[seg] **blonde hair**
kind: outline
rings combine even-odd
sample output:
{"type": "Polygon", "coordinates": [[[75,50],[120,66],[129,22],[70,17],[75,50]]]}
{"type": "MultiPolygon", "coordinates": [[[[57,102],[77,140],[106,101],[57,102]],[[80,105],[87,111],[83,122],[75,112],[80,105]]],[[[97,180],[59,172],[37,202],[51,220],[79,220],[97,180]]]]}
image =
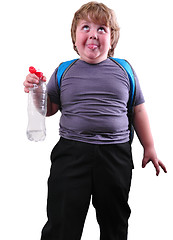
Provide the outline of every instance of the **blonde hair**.
{"type": "Polygon", "coordinates": [[[80,9],[74,14],[74,16],[71,27],[71,34],[73,45],[74,50],[78,53],[77,49],[75,45],[76,39],[76,32],[77,26],[80,20],[88,20],[89,17],[94,23],[100,24],[103,24],[110,28],[111,32],[111,48],[108,53],[108,57],[113,57],[114,53],[114,50],[118,42],[120,33],[120,29],[118,24],[117,21],[115,14],[113,10],[108,8],[107,6],[102,3],[94,2],[89,2],[89,3],[82,5],[80,9]]]}

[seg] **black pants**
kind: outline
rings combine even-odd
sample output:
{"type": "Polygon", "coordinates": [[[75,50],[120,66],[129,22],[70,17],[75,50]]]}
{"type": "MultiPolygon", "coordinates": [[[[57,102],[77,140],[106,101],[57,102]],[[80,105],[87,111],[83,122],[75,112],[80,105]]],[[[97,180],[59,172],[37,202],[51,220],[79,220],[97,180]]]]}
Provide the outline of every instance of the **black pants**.
{"type": "Polygon", "coordinates": [[[132,159],[130,143],[104,145],[90,144],[60,138],[60,140],[52,151],[51,156],[52,164],[48,181],[48,197],[47,208],[48,220],[42,231],[42,235],[41,240],[80,240],[91,197],[92,195],[92,203],[96,210],[97,221],[100,227],[100,240],[127,240],[128,219],[130,215],[130,209],[128,203],[128,196],[130,188],[133,164],[132,159]]]}

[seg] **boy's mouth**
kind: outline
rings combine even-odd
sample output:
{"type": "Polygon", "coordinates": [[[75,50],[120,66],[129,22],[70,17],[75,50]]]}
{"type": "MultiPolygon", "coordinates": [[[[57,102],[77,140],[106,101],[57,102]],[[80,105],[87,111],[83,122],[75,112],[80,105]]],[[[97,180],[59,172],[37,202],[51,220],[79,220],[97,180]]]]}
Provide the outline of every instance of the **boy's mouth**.
{"type": "Polygon", "coordinates": [[[98,48],[98,45],[94,44],[87,44],[87,47],[92,50],[94,50],[98,48]]]}

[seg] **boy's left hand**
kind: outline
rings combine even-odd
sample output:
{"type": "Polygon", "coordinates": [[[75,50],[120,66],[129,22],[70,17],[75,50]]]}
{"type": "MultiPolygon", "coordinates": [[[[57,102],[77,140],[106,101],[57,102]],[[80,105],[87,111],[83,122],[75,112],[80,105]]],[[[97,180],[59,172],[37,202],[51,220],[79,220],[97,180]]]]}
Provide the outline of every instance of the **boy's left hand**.
{"type": "Polygon", "coordinates": [[[157,155],[154,148],[150,148],[152,149],[145,149],[144,152],[144,157],[142,162],[142,166],[144,169],[146,165],[147,165],[151,160],[156,170],[156,175],[158,176],[160,172],[160,167],[162,168],[165,173],[167,173],[166,167],[165,166],[157,157],[157,155]]]}

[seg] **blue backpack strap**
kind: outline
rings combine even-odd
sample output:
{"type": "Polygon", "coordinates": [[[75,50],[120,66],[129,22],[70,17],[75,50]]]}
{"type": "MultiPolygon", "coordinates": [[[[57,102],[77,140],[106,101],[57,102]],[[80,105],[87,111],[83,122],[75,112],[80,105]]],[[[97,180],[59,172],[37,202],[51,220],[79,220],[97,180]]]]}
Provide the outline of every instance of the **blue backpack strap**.
{"type": "Polygon", "coordinates": [[[60,64],[58,68],[57,74],[58,86],[60,90],[61,80],[62,78],[68,70],[78,59],[72,59],[74,60],[67,61],[60,64]]]}

